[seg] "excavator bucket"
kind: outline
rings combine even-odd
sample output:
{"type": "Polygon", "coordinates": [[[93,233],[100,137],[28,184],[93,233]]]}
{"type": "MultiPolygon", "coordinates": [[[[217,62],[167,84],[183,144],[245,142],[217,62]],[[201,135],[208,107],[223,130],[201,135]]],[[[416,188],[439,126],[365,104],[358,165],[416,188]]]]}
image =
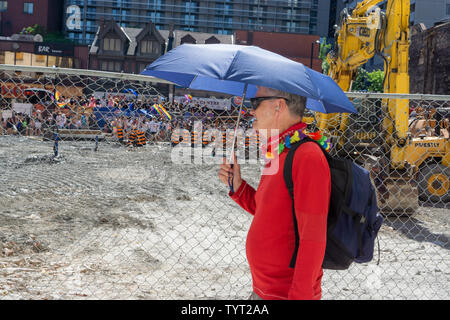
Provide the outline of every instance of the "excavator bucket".
{"type": "Polygon", "coordinates": [[[372,180],[377,192],[377,201],[380,212],[386,216],[391,215],[399,216],[406,215],[412,215],[419,208],[418,187],[414,172],[411,167],[409,172],[400,175],[389,173],[384,169],[379,158],[369,156],[365,158],[364,167],[369,170],[372,180]]]}
{"type": "Polygon", "coordinates": [[[379,193],[378,203],[381,211],[384,215],[412,215],[417,210],[419,206],[417,185],[410,179],[398,179],[394,180],[386,181],[385,185],[386,189],[386,193],[379,193]]]}

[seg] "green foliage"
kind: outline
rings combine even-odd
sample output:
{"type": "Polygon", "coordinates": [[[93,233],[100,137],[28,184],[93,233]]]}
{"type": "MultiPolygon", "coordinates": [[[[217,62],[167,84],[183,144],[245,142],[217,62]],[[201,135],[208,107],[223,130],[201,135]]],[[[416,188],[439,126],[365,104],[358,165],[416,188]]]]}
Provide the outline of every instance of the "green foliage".
{"type": "Polygon", "coordinates": [[[327,44],[326,41],[326,37],[325,40],[321,43],[320,48],[319,54],[319,58],[323,60],[324,58],[325,60],[328,53],[331,49],[331,44],[327,44]]]}
{"type": "Polygon", "coordinates": [[[43,36],[43,41],[45,42],[49,42],[56,43],[54,42],[65,43],[74,43],[74,41],[66,38],[62,32],[47,32],[47,30],[43,27],[37,24],[22,29],[21,34],[23,34],[34,35],[39,34],[43,36]]]}
{"type": "Polygon", "coordinates": [[[328,72],[330,67],[328,62],[325,58],[322,62],[322,70],[323,74],[327,74],[328,76],[328,72]]]}
{"type": "Polygon", "coordinates": [[[44,40],[44,42],[49,42],[56,43],[54,42],[63,43],[72,43],[75,41],[66,38],[62,32],[54,32],[52,33],[48,33],[43,36],[44,40]]]}
{"type": "Polygon", "coordinates": [[[46,30],[45,27],[35,24],[36,25],[26,27],[22,29],[21,34],[25,34],[34,35],[39,34],[43,35],[46,34],[46,30]]]}
{"type": "Polygon", "coordinates": [[[384,76],[384,72],[381,70],[375,70],[374,72],[368,73],[370,85],[368,89],[368,91],[373,92],[382,92],[384,91],[383,84],[384,76]]]}
{"type": "Polygon", "coordinates": [[[357,70],[357,74],[352,86],[352,91],[356,91],[379,92],[383,92],[384,88],[383,89],[384,72],[381,70],[376,70],[372,72],[368,72],[368,71],[361,67],[357,70]]]}
{"type": "Polygon", "coordinates": [[[326,41],[326,37],[322,42],[320,46],[319,55],[319,59],[323,60],[322,61],[322,71],[324,74],[328,74],[329,66],[329,65],[326,58],[328,53],[331,49],[331,44],[327,44],[326,41]]]}

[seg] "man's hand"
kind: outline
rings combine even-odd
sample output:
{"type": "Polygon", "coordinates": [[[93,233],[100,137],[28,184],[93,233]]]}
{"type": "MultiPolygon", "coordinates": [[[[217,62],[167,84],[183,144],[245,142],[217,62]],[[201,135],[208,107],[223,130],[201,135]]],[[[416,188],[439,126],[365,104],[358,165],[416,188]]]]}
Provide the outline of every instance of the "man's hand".
{"type": "Polygon", "coordinates": [[[234,163],[232,168],[231,164],[229,164],[225,157],[223,160],[223,164],[220,165],[220,169],[218,174],[219,178],[222,182],[228,186],[229,184],[229,178],[233,177],[233,187],[234,191],[237,191],[242,183],[242,180],[240,170],[240,166],[237,161],[236,155],[234,153],[233,157],[233,161],[234,163]]]}

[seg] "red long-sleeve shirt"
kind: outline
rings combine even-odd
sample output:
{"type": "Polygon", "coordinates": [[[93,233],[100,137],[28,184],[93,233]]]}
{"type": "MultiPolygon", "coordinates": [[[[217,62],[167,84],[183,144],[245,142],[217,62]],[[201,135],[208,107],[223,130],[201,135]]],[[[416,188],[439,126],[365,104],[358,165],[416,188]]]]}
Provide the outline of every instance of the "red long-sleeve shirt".
{"type": "MultiPolygon", "coordinates": [[[[231,198],[235,201],[244,209],[254,216],[248,234],[246,244],[246,252],[253,280],[253,289],[261,298],[270,300],[287,299],[321,299],[321,293],[322,263],[326,245],[326,233],[327,215],[331,188],[330,173],[328,163],[319,146],[312,142],[306,142],[296,152],[293,164],[293,173],[295,208],[300,241],[295,268],[289,268],[295,245],[295,237],[292,213],[292,202],[283,178],[283,167],[287,153],[287,149],[279,155],[279,168],[277,173],[273,175],[262,175],[257,191],[244,181],[236,192],[230,194],[231,198]]],[[[264,170],[268,169],[269,163],[264,170]]]]}

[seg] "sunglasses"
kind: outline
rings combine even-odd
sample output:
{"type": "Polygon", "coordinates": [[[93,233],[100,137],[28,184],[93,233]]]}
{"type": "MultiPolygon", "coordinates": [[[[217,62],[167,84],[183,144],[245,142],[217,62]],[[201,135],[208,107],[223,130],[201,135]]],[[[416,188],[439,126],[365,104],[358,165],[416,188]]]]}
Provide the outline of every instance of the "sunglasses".
{"type": "Polygon", "coordinates": [[[267,100],[278,99],[283,99],[287,101],[285,102],[289,102],[289,100],[288,99],[284,97],[274,96],[268,96],[266,97],[258,97],[250,98],[251,105],[253,109],[256,109],[263,101],[267,100]]]}

